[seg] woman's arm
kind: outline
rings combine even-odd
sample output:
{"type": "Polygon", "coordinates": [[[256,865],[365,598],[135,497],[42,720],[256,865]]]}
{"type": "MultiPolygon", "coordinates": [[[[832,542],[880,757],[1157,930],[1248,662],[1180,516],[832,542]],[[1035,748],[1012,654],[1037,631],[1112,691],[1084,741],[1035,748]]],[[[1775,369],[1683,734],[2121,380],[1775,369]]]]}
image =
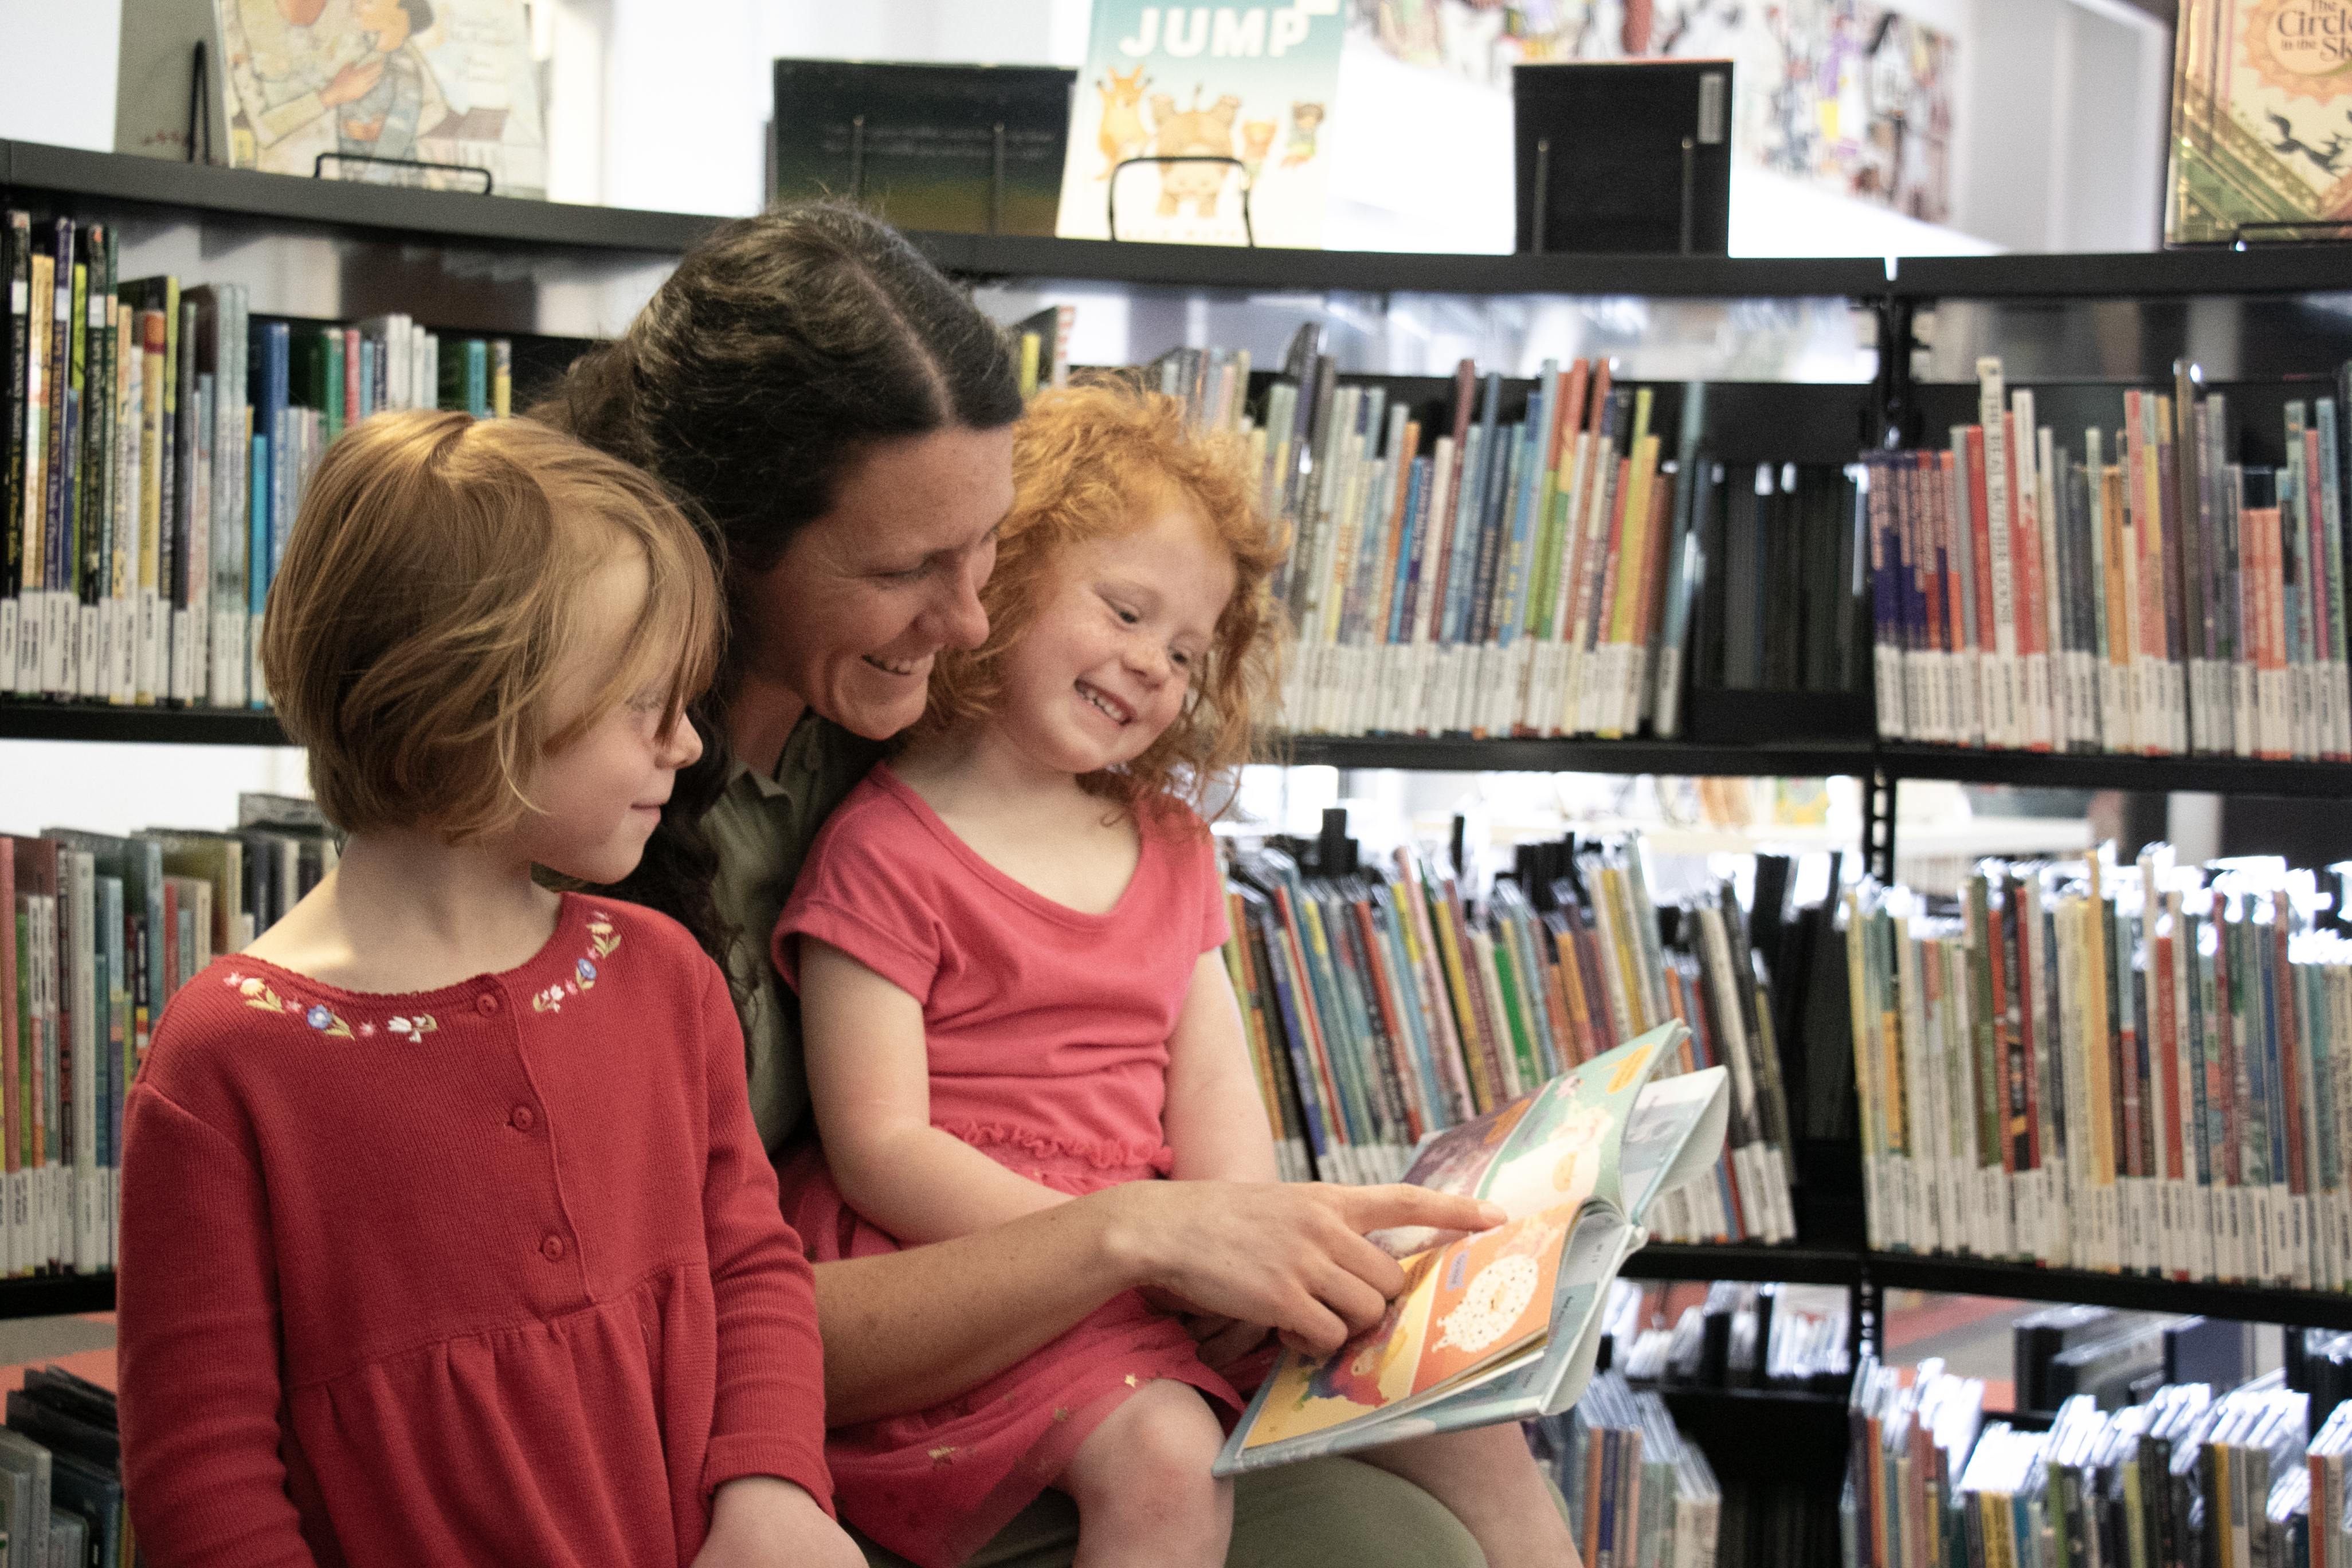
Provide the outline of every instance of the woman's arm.
{"type": "Polygon", "coordinates": [[[1221,952],[1213,950],[1200,955],[1170,1044],[1163,1123],[1167,1141],[1175,1154],[1171,1175],[1178,1180],[1275,1181],[1276,1174],[1271,1131],[1249,1055],[1244,1027],[1221,952]]]}
{"type": "Polygon", "coordinates": [[[812,1102],[833,1178],[842,1194],[866,1218],[909,1246],[969,1236],[1067,1201],[1066,1195],[1024,1178],[929,1122],[928,1060],[920,1005],[914,996],[841,950],[804,934],[799,940],[802,1021],[812,1102]]]}
{"type": "Polygon", "coordinates": [[[1214,1315],[1273,1326],[1291,1344],[1320,1354],[1376,1321],[1403,1280],[1398,1264],[1364,1238],[1363,1232],[1404,1225],[1476,1230],[1502,1221],[1495,1205],[1414,1186],[1345,1187],[1327,1184],[1139,1182],[1086,1195],[973,1236],[892,1254],[817,1265],[816,1293],[824,1349],[828,1420],[838,1426],[924,1407],[962,1392],[1036,1350],[1123,1289],[1153,1286],[1214,1315]]]}

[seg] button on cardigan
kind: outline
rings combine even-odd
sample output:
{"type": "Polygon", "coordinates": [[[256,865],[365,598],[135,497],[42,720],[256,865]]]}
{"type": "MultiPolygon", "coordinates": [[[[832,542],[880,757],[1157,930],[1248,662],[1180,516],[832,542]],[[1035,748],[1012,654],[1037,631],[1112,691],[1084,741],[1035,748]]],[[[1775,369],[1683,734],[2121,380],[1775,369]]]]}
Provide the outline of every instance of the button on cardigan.
{"type": "Polygon", "coordinates": [[[796,1482],[830,1508],[813,1282],[748,1110],[741,1037],[722,977],[673,921],[633,906],[566,894],[554,937],[522,968],[419,995],[346,994],[246,956],[216,962],[173,1000],[128,1101],[119,1300],[125,1469],[135,1529],[150,1564],[684,1564],[702,1545],[711,1489],[740,1475],[772,1475],[796,1482]]]}

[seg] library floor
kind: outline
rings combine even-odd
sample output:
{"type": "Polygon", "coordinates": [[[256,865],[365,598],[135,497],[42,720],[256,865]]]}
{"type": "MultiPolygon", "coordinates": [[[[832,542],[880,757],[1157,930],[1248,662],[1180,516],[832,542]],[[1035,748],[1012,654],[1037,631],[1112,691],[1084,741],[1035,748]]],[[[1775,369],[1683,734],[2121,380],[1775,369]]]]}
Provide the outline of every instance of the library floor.
{"type": "Polygon", "coordinates": [[[108,1312],[45,1318],[0,1320],[0,1393],[20,1387],[25,1367],[54,1364],[110,1389],[118,1387],[114,1314],[108,1312]]]}

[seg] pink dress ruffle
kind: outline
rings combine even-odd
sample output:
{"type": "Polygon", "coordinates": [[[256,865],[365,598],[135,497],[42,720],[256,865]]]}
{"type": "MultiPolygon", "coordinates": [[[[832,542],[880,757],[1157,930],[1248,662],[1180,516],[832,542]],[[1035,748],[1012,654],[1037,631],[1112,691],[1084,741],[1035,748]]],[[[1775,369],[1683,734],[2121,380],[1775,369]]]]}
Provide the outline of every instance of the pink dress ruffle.
{"type": "MultiPolygon", "coordinates": [[[[1142,1384],[1167,1377],[1195,1386],[1231,1419],[1244,1403],[1232,1383],[1202,1364],[1183,1327],[1125,1291],[1022,1361],[954,1399],[929,1409],[832,1430],[826,1458],[845,1514],[879,1544],[926,1568],[951,1568],[974,1553],[1058,1477],[1086,1436],[1142,1384]]],[[[898,1251],[898,1241],[863,1218],[842,1199],[818,1147],[804,1148],[780,1171],[786,1218],[803,1238],[813,1262],[898,1251]]],[[[1055,1141],[1024,1137],[1016,1143],[982,1142],[962,1129],[949,1129],[1023,1176],[1074,1195],[1165,1173],[1168,1151],[1160,1148],[1149,1163],[1117,1163],[1122,1151],[1099,1147],[1041,1150],[1028,1145],[1055,1141]]],[[[1262,1378],[1265,1367],[1254,1357],[1250,1370],[1262,1378]]]]}

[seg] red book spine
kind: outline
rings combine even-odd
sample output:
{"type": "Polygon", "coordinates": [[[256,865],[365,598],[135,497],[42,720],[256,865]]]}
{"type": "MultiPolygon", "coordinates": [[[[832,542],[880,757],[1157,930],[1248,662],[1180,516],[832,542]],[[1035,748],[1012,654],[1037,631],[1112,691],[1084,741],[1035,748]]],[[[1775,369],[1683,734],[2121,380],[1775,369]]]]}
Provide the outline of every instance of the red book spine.
{"type": "Polygon", "coordinates": [[[2038,1051],[2044,1044],[2034,1036],[2032,1001],[2035,977],[2028,932],[2039,915],[2027,883],[2018,878],[2011,877],[2008,900],[2011,917],[2018,931],[2016,952],[2021,998],[2020,1019],[2021,1048],[2011,1110],[2011,1123],[2008,1138],[2016,1143],[2015,1167],[2023,1171],[2039,1168],[2039,1125],[2038,1051]]]}

